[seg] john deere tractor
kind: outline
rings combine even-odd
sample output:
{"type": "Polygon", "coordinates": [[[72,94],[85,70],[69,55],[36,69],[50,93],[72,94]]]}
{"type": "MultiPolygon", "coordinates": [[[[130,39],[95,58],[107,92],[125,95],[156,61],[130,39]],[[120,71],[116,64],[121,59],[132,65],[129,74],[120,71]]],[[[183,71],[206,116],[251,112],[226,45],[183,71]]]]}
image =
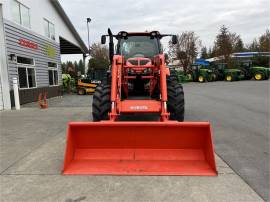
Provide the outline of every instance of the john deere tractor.
{"type": "Polygon", "coordinates": [[[256,80],[265,80],[269,79],[270,73],[270,69],[265,67],[255,65],[252,61],[253,60],[245,60],[247,61],[242,61],[237,63],[237,65],[239,68],[244,74],[244,79],[249,79],[247,80],[254,78],[256,80]]]}
{"type": "Polygon", "coordinates": [[[244,77],[244,75],[242,71],[238,69],[234,68],[228,68],[226,63],[212,63],[210,66],[212,70],[216,76],[216,80],[223,80],[231,82],[231,81],[235,81],[242,80],[244,77]]]}
{"type": "Polygon", "coordinates": [[[203,83],[201,82],[213,81],[215,77],[214,78],[213,72],[212,70],[205,66],[200,64],[195,64],[195,62],[192,66],[192,70],[188,72],[187,71],[187,76],[189,80],[200,82],[203,83]]]}

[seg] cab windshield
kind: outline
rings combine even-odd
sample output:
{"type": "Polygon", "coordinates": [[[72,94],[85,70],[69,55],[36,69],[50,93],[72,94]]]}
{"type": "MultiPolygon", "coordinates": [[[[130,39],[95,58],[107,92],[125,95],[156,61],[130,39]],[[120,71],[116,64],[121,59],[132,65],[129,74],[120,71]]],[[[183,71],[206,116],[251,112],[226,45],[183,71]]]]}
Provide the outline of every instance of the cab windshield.
{"type": "Polygon", "coordinates": [[[151,40],[150,36],[130,36],[126,39],[124,39],[122,38],[119,43],[119,47],[118,52],[125,57],[125,59],[131,58],[142,57],[147,58],[151,58],[156,55],[159,54],[159,49],[158,42],[156,38],[152,39],[151,40]]]}

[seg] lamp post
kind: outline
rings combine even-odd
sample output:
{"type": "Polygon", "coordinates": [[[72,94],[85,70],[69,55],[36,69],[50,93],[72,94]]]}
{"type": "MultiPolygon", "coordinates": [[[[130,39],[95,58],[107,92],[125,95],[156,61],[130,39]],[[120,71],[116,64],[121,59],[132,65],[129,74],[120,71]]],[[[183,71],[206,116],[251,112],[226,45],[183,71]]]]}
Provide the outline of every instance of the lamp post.
{"type": "Polygon", "coordinates": [[[88,37],[88,52],[90,55],[90,38],[89,25],[91,21],[91,18],[87,18],[87,23],[88,37]]]}
{"type": "MultiPolygon", "coordinates": [[[[91,18],[87,18],[87,23],[88,37],[88,56],[90,56],[90,38],[89,25],[91,21],[91,18]]],[[[85,60],[87,56],[85,53],[83,59],[84,59],[85,71],[85,76],[87,73],[88,69],[88,65],[85,60]]]]}

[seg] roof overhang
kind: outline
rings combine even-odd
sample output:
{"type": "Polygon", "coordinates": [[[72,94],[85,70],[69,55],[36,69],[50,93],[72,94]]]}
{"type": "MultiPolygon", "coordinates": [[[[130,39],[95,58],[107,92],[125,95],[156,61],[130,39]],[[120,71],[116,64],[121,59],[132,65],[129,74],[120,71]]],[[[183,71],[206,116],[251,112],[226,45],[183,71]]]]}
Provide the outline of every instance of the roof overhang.
{"type": "Polygon", "coordinates": [[[72,33],[77,40],[80,46],[81,47],[76,46],[60,36],[60,44],[61,54],[86,54],[88,53],[88,49],[78,33],[65,12],[60,4],[58,0],[50,0],[66,24],[69,28],[72,33]],[[61,43],[62,41],[62,45],[61,43]]]}
{"type": "Polygon", "coordinates": [[[83,51],[77,46],[60,36],[59,38],[60,40],[60,53],[63,54],[83,54],[87,53],[83,51]]]}

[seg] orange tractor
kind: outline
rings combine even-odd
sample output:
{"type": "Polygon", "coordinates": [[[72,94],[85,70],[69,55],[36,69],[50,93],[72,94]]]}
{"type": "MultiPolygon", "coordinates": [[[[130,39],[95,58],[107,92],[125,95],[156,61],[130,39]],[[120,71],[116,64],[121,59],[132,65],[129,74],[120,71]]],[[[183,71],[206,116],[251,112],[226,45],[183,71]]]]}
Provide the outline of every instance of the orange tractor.
{"type": "Polygon", "coordinates": [[[170,36],[173,44],[178,43],[176,35],[163,35],[156,31],[139,33],[130,33],[122,31],[115,35],[108,28],[108,35],[103,35],[101,39],[102,44],[106,44],[106,37],[109,37],[109,48],[111,63],[111,70],[106,79],[96,90],[93,97],[92,113],[94,122],[70,122],[68,127],[66,151],[64,163],[63,174],[120,175],[204,175],[213,176],[217,175],[210,126],[209,122],[184,122],[184,94],[182,85],[178,83],[175,76],[165,64],[165,60],[160,41],[163,37],[170,36]],[[156,114],[159,118],[155,121],[144,120],[147,114],[156,114]],[[134,117],[141,115],[140,120],[126,121],[122,119],[127,115],[134,117]],[[118,40],[115,54],[113,38],[118,40]]]}

